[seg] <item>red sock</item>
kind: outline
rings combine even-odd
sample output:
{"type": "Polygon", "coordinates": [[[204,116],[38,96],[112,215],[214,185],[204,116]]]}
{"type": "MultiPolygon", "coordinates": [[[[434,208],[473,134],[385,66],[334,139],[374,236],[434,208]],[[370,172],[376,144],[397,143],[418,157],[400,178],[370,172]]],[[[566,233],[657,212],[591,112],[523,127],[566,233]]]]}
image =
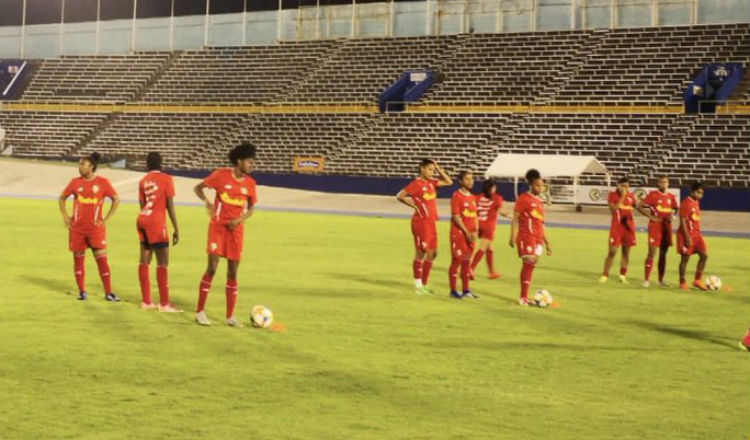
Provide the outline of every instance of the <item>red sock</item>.
{"type": "MultiPolygon", "coordinates": [[[[478,250],[475,255],[471,263],[471,270],[475,270],[477,266],[486,253],[482,250],[478,250]]],[[[488,257],[489,259],[489,255],[488,253],[488,257]]]]}
{"type": "Polygon", "coordinates": [[[490,247],[486,252],[486,260],[489,272],[491,274],[495,273],[494,264],[494,252],[490,247]]]}
{"type": "Polygon", "coordinates": [[[653,268],[653,259],[648,257],[645,261],[645,279],[647,282],[650,278],[651,273],[653,268]]]}
{"type": "Polygon", "coordinates": [[[168,273],[168,266],[157,266],[156,271],[156,275],[159,291],[160,298],[160,302],[161,306],[165,306],[169,305],[169,296],[168,273]]]}
{"type": "Polygon", "coordinates": [[[141,262],[138,267],[138,274],[140,285],[142,297],[142,302],[146,304],[150,304],[152,303],[150,287],[150,282],[149,265],[141,262]]]}
{"type": "Polygon", "coordinates": [[[229,318],[234,316],[234,310],[236,302],[237,296],[237,279],[227,279],[225,292],[226,296],[226,317],[229,318]]]}
{"type": "Polygon", "coordinates": [[[662,256],[661,253],[658,260],[658,274],[659,282],[662,282],[664,278],[666,267],[666,255],[662,256]]]}
{"type": "Polygon", "coordinates": [[[413,277],[415,280],[418,279],[422,279],[423,271],[423,260],[419,260],[415,259],[414,261],[413,259],[413,277]]]}
{"type": "Polygon", "coordinates": [[[686,283],[686,279],[684,277],[680,277],[680,285],[682,285],[686,283]]]}
{"type": "Polygon", "coordinates": [[[696,281],[700,281],[702,279],[703,273],[704,272],[696,271],[694,280],[696,281]]]}
{"type": "Polygon", "coordinates": [[[425,259],[422,264],[422,277],[421,275],[423,285],[427,285],[429,280],[430,272],[433,265],[433,263],[431,260],[425,259]]]}
{"type": "Polygon", "coordinates": [[[200,312],[204,311],[206,300],[211,288],[213,276],[208,274],[204,274],[200,282],[199,289],[199,298],[196,312],[200,312]]]}
{"type": "Polygon", "coordinates": [[[750,328],[749,328],[743,339],[743,341],[744,345],[749,346],[750,346],[750,328]]]}
{"type": "Polygon", "coordinates": [[[456,291],[457,287],[457,283],[459,267],[462,261],[452,258],[451,264],[449,270],[449,282],[451,291],[456,291]]]}
{"type": "Polygon", "coordinates": [[[79,292],[85,292],[85,265],[84,263],[85,259],[85,255],[74,255],[74,275],[78,286],[79,292]]]}
{"type": "Polygon", "coordinates": [[[108,263],[106,254],[95,257],[99,272],[102,283],[106,294],[112,294],[111,281],[111,276],[110,269],[108,263]]]}
{"type": "Polygon", "coordinates": [[[625,276],[627,273],[627,267],[621,267],[620,270],[620,275],[625,276]]]}
{"type": "Polygon", "coordinates": [[[524,260],[522,265],[521,276],[521,298],[528,299],[528,293],[530,286],[532,278],[533,271],[535,267],[535,263],[531,263],[524,260]]]}
{"type": "Polygon", "coordinates": [[[609,277],[609,272],[610,271],[606,270],[602,272],[602,275],[606,277],[609,277]]]}
{"type": "Polygon", "coordinates": [[[471,268],[470,266],[470,262],[468,258],[461,260],[460,265],[461,263],[461,269],[462,289],[464,292],[469,291],[469,284],[470,278],[469,273],[471,268]]]}

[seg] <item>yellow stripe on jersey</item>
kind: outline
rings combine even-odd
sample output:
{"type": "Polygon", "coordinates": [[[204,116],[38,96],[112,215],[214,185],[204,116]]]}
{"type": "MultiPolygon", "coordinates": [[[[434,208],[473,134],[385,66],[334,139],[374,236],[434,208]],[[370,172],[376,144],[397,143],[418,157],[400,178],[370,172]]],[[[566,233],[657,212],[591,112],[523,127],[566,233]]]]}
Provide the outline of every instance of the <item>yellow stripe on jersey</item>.
{"type": "Polygon", "coordinates": [[[90,198],[79,196],[77,199],[78,203],[85,204],[98,204],[99,200],[100,199],[96,197],[90,198]]]}
{"type": "Polygon", "coordinates": [[[244,207],[246,202],[244,198],[234,198],[230,196],[225,192],[221,192],[219,198],[220,196],[221,201],[227,204],[244,207]]]}
{"type": "Polygon", "coordinates": [[[422,198],[427,201],[428,201],[432,200],[436,198],[436,193],[434,192],[432,193],[424,193],[424,194],[422,198]]]}

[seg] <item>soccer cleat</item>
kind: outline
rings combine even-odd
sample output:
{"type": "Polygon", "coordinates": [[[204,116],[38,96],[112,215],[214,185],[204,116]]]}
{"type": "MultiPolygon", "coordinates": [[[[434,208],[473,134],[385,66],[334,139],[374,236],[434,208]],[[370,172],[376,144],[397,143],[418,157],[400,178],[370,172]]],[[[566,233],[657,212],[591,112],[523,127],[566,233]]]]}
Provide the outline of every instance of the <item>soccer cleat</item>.
{"type": "Polygon", "coordinates": [[[518,302],[520,306],[527,307],[531,305],[530,301],[526,298],[521,297],[518,302]]]}
{"type": "Polygon", "coordinates": [[[450,293],[450,297],[456,299],[463,299],[463,295],[459,293],[456,291],[451,291],[450,293]]]}
{"type": "Polygon", "coordinates": [[[488,275],[489,280],[490,279],[498,279],[502,277],[502,275],[498,272],[493,272],[488,275]]]}
{"type": "Polygon", "coordinates": [[[690,287],[686,284],[688,283],[681,283],[679,288],[683,291],[689,291],[690,289],[690,287]]]}
{"type": "Polygon", "coordinates": [[[473,299],[477,299],[481,298],[476,294],[469,290],[467,290],[462,292],[462,297],[467,297],[473,299]]]}
{"type": "Polygon", "coordinates": [[[157,308],[157,306],[155,304],[151,303],[147,303],[141,302],[140,304],[140,308],[143,309],[148,310],[157,308]]]}
{"type": "Polygon", "coordinates": [[[649,288],[650,286],[650,282],[649,280],[645,280],[643,283],[643,287],[645,288],[649,288]]]}
{"type": "Polygon", "coordinates": [[[625,275],[618,275],[620,283],[625,284],[629,284],[625,275]]]}
{"type": "Polygon", "coordinates": [[[88,296],[86,292],[84,291],[80,291],[77,299],[80,301],[87,300],[88,296]]]}
{"type": "Polygon", "coordinates": [[[741,339],[738,343],[739,348],[745,351],[750,351],[750,346],[746,345],[745,344],[741,339]]]}
{"type": "Polygon", "coordinates": [[[211,322],[208,318],[205,313],[205,311],[201,311],[196,313],[195,320],[199,325],[207,326],[211,326],[211,322]]]}
{"type": "Polygon", "coordinates": [[[424,287],[415,287],[414,289],[414,293],[418,295],[425,294],[424,287]]]}
{"type": "Polygon", "coordinates": [[[181,309],[179,309],[175,307],[171,304],[166,304],[168,305],[159,305],[158,308],[159,312],[168,313],[181,313],[184,311],[181,309]]]}
{"type": "Polygon", "coordinates": [[[105,299],[106,301],[115,302],[119,302],[120,300],[120,299],[117,295],[113,293],[110,293],[105,295],[105,299]]]}
{"type": "Polygon", "coordinates": [[[432,289],[425,285],[422,288],[422,292],[426,294],[433,294],[435,293],[432,289]]]}
{"type": "Polygon", "coordinates": [[[708,286],[701,280],[694,280],[693,284],[692,285],[693,287],[703,291],[707,291],[710,290],[708,286]]]}
{"type": "Polygon", "coordinates": [[[606,283],[608,280],[608,276],[604,275],[602,275],[598,280],[599,283],[606,283]]]}
{"type": "Polygon", "coordinates": [[[244,326],[234,317],[230,317],[226,319],[226,324],[233,327],[241,328],[244,326]]]}

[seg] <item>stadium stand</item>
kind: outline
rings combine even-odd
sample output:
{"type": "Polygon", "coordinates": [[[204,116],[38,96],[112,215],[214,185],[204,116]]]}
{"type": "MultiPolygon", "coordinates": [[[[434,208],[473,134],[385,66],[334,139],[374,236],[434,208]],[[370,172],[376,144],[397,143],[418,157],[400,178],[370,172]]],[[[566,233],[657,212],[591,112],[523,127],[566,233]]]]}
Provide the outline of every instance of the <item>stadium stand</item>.
{"type": "Polygon", "coordinates": [[[25,112],[18,112],[0,111],[0,125],[6,128],[5,144],[13,147],[13,155],[19,157],[52,158],[60,158],[70,155],[90,138],[96,129],[109,115],[98,113],[25,112]]]}

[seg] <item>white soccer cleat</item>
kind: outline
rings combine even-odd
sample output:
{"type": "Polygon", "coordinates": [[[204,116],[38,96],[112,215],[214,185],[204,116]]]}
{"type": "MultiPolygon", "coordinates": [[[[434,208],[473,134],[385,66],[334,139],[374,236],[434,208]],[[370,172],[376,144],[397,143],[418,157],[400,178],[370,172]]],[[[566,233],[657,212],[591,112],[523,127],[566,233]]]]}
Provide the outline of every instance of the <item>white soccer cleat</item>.
{"type": "Polygon", "coordinates": [[[226,324],[233,327],[242,328],[243,326],[235,317],[231,317],[226,319],[226,324]]]}
{"type": "Polygon", "coordinates": [[[201,311],[201,312],[196,313],[195,320],[199,325],[207,326],[211,326],[211,321],[206,317],[205,311],[201,311]]]}
{"type": "Polygon", "coordinates": [[[599,277],[598,282],[601,283],[606,283],[608,281],[608,277],[604,275],[603,275],[599,277]]]}
{"type": "Polygon", "coordinates": [[[155,309],[157,306],[155,304],[151,303],[146,304],[148,303],[141,302],[140,304],[140,308],[146,310],[155,309]]]}
{"type": "Polygon", "coordinates": [[[619,279],[620,283],[624,284],[628,284],[628,282],[625,275],[619,275],[619,279]]]}
{"type": "Polygon", "coordinates": [[[646,280],[643,283],[643,287],[645,288],[649,288],[650,286],[650,281],[646,280]]]}
{"type": "Polygon", "coordinates": [[[172,304],[168,304],[163,306],[159,304],[158,308],[159,312],[166,313],[181,313],[184,311],[175,307],[172,304]]]}

